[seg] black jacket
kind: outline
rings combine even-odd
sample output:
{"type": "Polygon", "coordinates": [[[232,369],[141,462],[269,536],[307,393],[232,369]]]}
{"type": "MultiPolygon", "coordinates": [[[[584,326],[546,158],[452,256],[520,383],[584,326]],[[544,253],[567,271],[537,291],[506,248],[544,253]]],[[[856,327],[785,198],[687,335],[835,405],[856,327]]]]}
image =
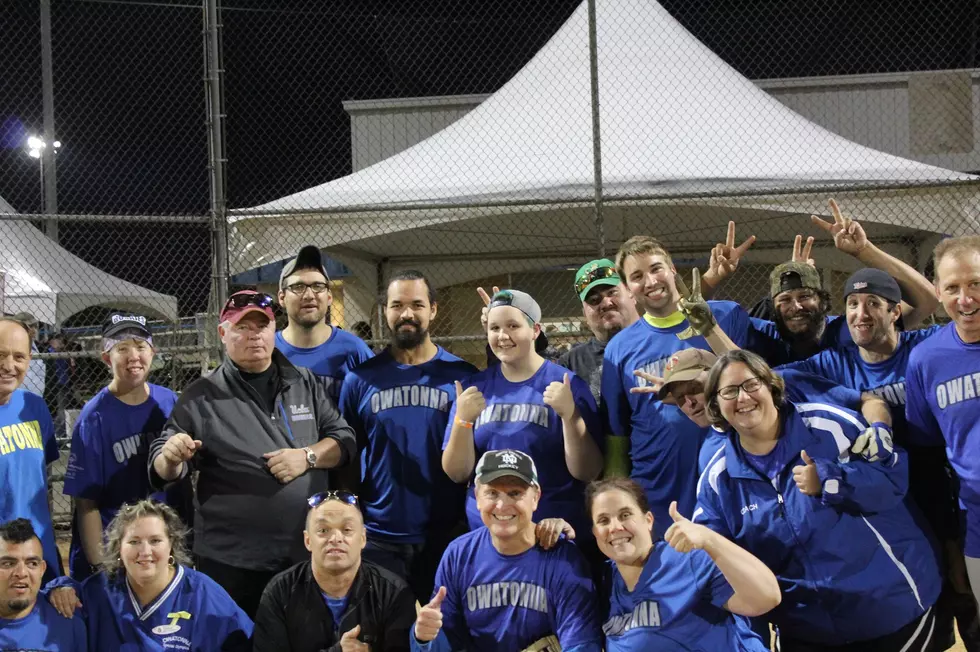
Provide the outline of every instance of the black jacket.
{"type": "Polygon", "coordinates": [[[265,589],[255,617],[253,639],[253,652],[340,652],[339,636],[360,624],[359,640],[368,644],[373,652],[401,652],[410,650],[409,637],[416,615],[414,595],[403,580],[380,566],[363,560],[349,592],[348,604],[335,635],[333,617],[322,596],[320,588],[313,576],[311,562],[303,562],[277,575],[265,589]]]}
{"type": "Polygon", "coordinates": [[[183,472],[198,471],[194,523],[194,553],[237,568],[275,572],[309,556],[303,547],[302,532],[307,511],[306,498],[329,487],[328,470],[314,469],[283,486],[270,472],[262,455],[282,448],[305,448],[324,438],[334,438],[342,449],[341,467],[356,458],[355,436],[310,370],[295,367],[278,350],[273,352],[273,364],[278,366],[279,390],[273,414],[261,407],[257,391],[243,380],[236,366],[227,358],[214,372],[191,383],[178,400],[161,436],[151,444],[149,459],[150,479],[157,488],[164,484],[152,466],[169,436],[184,431],[204,444],[183,472]]]}

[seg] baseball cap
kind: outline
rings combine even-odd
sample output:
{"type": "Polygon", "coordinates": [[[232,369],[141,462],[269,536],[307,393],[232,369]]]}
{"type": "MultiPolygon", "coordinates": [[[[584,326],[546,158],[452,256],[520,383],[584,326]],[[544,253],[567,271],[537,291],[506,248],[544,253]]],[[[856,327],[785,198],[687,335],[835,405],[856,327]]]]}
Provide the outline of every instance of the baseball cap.
{"type": "Polygon", "coordinates": [[[673,399],[668,390],[669,385],[673,383],[695,380],[702,372],[711,368],[717,359],[713,353],[702,349],[694,348],[688,348],[673,354],[666,365],[664,377],[664,382],[657,395],[660,400],[669,404],[674,404],[673,399]]]}
{"type": "Polygon", "coordinates": [[[480,459],[476,467],[475,474],[476,480],[482,484],[486,484],[500,478],[509,476],[518,478],[528,484],[540,486],[535,465],[531,457],[523,452],[510,449],[487,451],[480,459]]]}
{"type": "Polygon", "coordinates": [[[227,321],[236,324],[247,314],[253,312],[258,312],[266,315],[273,322],[275,318],[272,306],[273,299],[268,295],[251,290],[242,290],[230,296],[219,316],[219,322],[227,321]]]}
{"type": "Polygon", "coordinates": [[[522,312],[535,323],[540,323],[542,315],[540,307],[534,299],[527,293],[516,290],[506,289],[498,292],[494,294],[488,307],[488,312],[496,307],[503,306],[509,306],[514,307],[522,312]]]}
{"type": "Polygon", "coordinates": [[[850,276],[845,283],[844,299],[855,293],[866,293],[875,295],[894,303],[900,303],[902,298],[901,288],[892,276],[881,270],[873,268],[862,268],[850,276]]]}
{"type": "Polygon", "coordinates": [[[103,324],[102,331],[103,351],[106,352],[112,349],[115,345],[128,340],[136,340],[145,341],[152,346],[152,335],[146,324],[146,318],[140,315],[120,313],[113,313],[108,316],[103,324]]]}
{"type": "Polygon", "coordinates": [[[584,301],[590,290],[598,286],[617,286],[622,282],[613,262],[604,258],[591,261],[580,267],[576,274],[574,286],[580,300],[584,301]]]}
{"type": "Polygon", "coordinates": [[[819,273],[813,266],[803,262],[791,261],[776,266],[770,275],[771,297],[775,298],[778,294],[790,290],[804,288],[818,290],[823,289],[819,273]]]}
{"type": "Polygon", "coordinates": [[[302,247],[294,259],[286,263],[281,272],[279,282],[279,290],[284,289],[283,285],[287,277],[293,274],[298,270],[307,269],[314,269],[322,273],[325,278],[330,281],[325,268],[323,265],[321,253],[318,247],[311,245],[307,245],[302,247]]]}

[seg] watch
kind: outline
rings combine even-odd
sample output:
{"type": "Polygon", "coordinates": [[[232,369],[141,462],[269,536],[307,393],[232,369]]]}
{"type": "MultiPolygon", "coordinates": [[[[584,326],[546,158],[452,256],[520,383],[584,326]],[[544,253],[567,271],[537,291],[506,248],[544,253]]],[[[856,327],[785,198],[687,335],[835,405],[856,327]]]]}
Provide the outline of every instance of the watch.
{"type": "Polygon", "coordinates": [[[315,468],[317,460],[317,455],[311,448],[307,447],[303,449],[305,451],[307,460],[308,466],[311,469],[315,468]]]}

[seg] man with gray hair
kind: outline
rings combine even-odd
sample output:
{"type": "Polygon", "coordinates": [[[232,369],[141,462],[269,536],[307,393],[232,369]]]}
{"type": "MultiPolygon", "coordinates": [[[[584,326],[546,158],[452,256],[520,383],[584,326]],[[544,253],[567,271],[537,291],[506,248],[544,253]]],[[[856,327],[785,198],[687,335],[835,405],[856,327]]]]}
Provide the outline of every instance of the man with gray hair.
{"type": "Polygon", "coordinates": [[[307,497],[330,488],[327,470],[351,464],[357,454],[354,434],[311,371],[296,367],[274,348],[273,298],[253,291],[233,293],[220,313],[219,333],[227,355],[223,363],[211,374],[192,383],[179,398],[161,436],[151,446],[149,460],[151,480],[159,487],[186,476],[191,470],[198,471],[194,526],[194,551],[198,557],[198,568],[222,586],[253,620],[263,590],[272,577],[307,556],[302,546],[307,497]]]}

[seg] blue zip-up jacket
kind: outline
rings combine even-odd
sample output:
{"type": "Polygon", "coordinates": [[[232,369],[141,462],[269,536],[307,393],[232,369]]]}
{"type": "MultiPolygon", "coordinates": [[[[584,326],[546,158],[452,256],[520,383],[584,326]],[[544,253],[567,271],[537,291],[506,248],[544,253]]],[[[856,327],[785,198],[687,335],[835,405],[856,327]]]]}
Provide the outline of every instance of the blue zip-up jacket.
{"type": "Polygon", "coordinates": [[[894,632],[921,616],[937,599],[941,584],[936,553],[903,504],[907,483],[907,464],[904,451],[896,448],[893,454],[873,463],[849,453],[852,442],[865,430],[865,424],[853,411],[821,403],[785,403],[780,409],[782,434],[773,453],[778,459],[778,472],[771,481],[750,464],[732,429],[726,443],[711,460],[698,482],[698,504],[692,519],[724,535],[761,559],[776,574],[782,593],[782,603],[766,616],[787,636],[825,645],[839,645],[880,637],[894,632]],[[792,467],[803,465],[801,453],[804,449],[816,464],[823,492],[815,497],[803,494],[794,483],[792,467]]]}

